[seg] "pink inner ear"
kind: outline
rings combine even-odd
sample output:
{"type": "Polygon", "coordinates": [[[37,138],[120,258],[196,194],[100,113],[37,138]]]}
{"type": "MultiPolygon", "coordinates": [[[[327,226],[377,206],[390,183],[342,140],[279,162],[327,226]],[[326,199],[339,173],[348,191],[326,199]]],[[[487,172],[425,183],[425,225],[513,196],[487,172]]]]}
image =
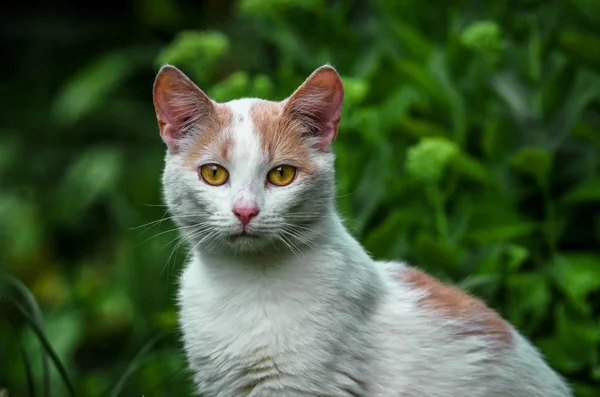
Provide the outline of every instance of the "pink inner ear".
{"type": "Polygon", "coordinates": [[[161,139],[172,149],[177,150],[179,141],[184,137],[200,122],[205,121],[212,115],[213,107],[212,101],[186,76],[179,70],[171,66],[166,66],[161,69],[156,79],[154,87],[154,103],[159,125],[161,139]]]}
{"type": "Polygon", "coordinates": [[[319,149],[327,151],[337,135],[344,95],[343,85],[339,76],[335,70],[327,65],[316,70],[304,83],[286,102],[285,111],[290,116],[299,120],[308,130],[311,135],[319,137],[319,149]]]}
{"type": "Polygon", "coordinates": [[[338,126],[340,121],[343,99],[343,90],[337,90],[332,93],[332,98],[329,100],[330,106],[325,113],[325,127],[323,133],[323,140],[327,147],[330,145],[336,137],[338,132],[338,126]]]}
{"type": "Polygon", "coordinates": [[[164,122],[159,119],[159,127],[161,139],[170,147],[177,148],[177,133],[175,132],[175,128],[172,124],[168,122],[164,122]]]}

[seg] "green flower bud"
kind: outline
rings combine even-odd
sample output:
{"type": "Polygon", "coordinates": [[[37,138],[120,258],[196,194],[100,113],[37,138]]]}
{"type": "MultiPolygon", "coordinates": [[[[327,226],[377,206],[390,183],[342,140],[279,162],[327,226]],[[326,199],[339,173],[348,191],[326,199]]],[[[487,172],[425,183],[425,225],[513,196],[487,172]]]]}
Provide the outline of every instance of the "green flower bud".
{"type": "Polygon", "coordinates": [[[422,139],[418,144],[411,147],[407,150],[407,158],[406,163],[407,171],[414,177],[426,183],[435,183],[442,177],[446,167],[449,163],[459,152],[459,148],[455,143],[443,138],[435,137],[428,137],[422,139]]]}
{"type": "Polygon", "coordinates": [[[496,22],[490,21],[479,21],[471,24],[464,29],[461,36],[461,40],[464,45],[476,52],[483,53],[495,53],[501,51],[504,47],[504,41],[502,37],[502,32],[500,27],[496,22]]]}

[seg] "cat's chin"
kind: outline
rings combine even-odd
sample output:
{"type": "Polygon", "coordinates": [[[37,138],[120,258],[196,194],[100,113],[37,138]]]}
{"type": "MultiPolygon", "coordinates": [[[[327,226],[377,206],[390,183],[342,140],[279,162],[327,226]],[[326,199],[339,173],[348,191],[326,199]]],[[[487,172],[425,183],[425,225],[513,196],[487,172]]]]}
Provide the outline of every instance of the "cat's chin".
{"type": "Polygon", "coordinates": [[[227,236],[226,242],[228,246],[236,251],[245,251],[243,252],[260,251],[264,247],[269,244],[269,240],[264,236],[256,233],[242,232],[236,232],[238,233],[233,233],[227,236]]]}

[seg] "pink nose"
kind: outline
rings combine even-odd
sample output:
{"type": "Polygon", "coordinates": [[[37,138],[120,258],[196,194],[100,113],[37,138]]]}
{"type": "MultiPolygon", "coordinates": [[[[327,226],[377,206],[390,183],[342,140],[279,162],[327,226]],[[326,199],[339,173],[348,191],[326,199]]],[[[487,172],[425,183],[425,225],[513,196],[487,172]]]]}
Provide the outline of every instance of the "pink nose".
{"type": "Polygon", "coordinates": [[[240,219],[241,223],[245,226],[249,223],[252,218],[256,216],[259,212],[258,208],[254,207],[234,207],[233,209],[233,213],[240,219]]]}

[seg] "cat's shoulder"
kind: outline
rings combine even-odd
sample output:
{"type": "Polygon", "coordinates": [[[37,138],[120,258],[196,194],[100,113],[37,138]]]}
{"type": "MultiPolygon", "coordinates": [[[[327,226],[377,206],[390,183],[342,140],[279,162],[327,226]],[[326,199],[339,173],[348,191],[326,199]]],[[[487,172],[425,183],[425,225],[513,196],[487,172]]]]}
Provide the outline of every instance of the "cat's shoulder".
{"type": "Polygon", "coordinates": [[[508,347],[512,344],[513,334],[513,327],[495,311],[480,299],[456,286],[450,285],[415,267],[402,263],[387,262],[383,265],[391,282],[406,291],[411,293],[419,313],[436,321],[439,325],[451,328],[457,337],[479,336],[494,342],[501,346],[508,347]]]}

